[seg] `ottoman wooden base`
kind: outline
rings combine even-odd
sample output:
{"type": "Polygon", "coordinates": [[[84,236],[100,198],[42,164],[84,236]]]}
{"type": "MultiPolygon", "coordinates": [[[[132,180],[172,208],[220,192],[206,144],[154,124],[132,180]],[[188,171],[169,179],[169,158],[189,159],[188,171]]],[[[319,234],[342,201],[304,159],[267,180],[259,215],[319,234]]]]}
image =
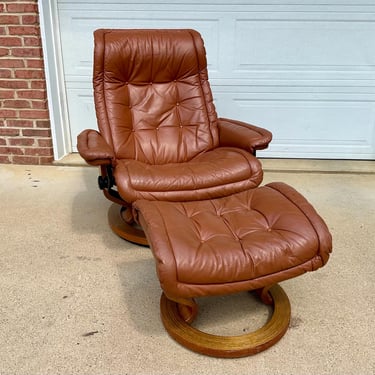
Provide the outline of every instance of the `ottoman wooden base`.
{"type": "MultiPolygon", "coordinates": [[[[273,314],[271,318],[264,326],[257,330],[247,334],[236,336],[222,336],[205,333],[193,327],[185,321],[180,312],[178,303],[168,299],[163,292],[160,303],[162,322],[169,335],[182,345],[196,352],[210,356],[226,358],[234,358],[247,356],[258,353],[268,348],[276,343],[287,331],[290,319],[291,309],[288,297],[282,288],[278,285],[274,285],[269,290],[273,306],[273,314]]],[[[270,301],[263,301],[268,304],[270,301]]]]}

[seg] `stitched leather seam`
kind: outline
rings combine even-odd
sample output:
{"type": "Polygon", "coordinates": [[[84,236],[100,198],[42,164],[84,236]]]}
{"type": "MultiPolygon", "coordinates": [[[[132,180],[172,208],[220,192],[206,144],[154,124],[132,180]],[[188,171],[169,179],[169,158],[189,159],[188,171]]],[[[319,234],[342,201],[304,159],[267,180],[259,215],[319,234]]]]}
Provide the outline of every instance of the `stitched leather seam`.
{"type": "Polygon", "coordinates": [[[207,106],[206,98],[204,90],[202,86],[202,77],[199,56],[196,44],[195,39],[190,30],[189,32],[190,36],[191,36],[195,51],[199,74],[199,84],[202,96],[204,99],[205,106],[205,110],[207,121],[209,125],[209,131],[211,139],[211,143],[210,147],[211,149],[214,145],[214,141],[212,132],[211,127],[210,118],[207,106]]]}

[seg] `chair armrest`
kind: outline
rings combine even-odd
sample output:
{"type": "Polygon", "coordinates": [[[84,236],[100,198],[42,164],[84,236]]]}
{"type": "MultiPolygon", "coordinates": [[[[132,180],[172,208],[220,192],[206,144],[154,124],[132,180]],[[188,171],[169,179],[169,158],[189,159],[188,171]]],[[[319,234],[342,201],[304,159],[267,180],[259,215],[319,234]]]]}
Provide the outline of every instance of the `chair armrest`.
{"type": "Polygon", "coordinates": [[[219,142],[220,146],[226,146],[242,148],[253,153],[257,150],[259,150],[267,148],[272,139],[272,133],[265,129],[239,121],[223,118],[218,118],[219,138],[219,142]]]}
{"type": "Polygon", "coordinates": [[[84,159],[88,164],[96,166],[101,165],[110,165],[115,156],[113,151],[105,140],[99,132],[95,130],[90,129],[86,129],[78,135],[77,140],[77,146],[79,153],[84,159]]]}

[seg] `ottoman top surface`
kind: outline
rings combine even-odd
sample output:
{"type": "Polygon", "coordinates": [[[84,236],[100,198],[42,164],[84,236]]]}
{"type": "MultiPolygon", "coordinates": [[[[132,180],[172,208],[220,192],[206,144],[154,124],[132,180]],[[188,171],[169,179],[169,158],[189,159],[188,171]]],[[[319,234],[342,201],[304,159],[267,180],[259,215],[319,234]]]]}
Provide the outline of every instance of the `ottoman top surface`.
{"type": "Polygon", "coordinates": [[[174,278],[176,282],[190,284],[210,284],[231,283],[254,279],[281,272],[302,265],[320,255],[321,251],[328,253],[330,249],[330,235],[323,222],[309,203],[298,193],[287,185],[277,183],[283,192],[270,185],[265,186],[218,199],[193,202],[136,201],[134,206],[138,213],[141,225],[144,229],[157,262],[157,271],[162,285],[169,278],[174,278]],[[318,234],[314,220],[323,230],[318,234]],[[321,250],[321,234],[326,244],[321,250]]]}

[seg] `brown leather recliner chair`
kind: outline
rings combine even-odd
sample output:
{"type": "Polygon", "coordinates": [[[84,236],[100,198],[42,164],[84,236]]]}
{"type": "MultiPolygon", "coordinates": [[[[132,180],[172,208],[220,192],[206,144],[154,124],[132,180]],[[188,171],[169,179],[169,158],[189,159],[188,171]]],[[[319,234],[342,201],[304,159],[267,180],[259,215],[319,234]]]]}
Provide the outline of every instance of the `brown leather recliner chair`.
{"type": "Polygon", "coordinates": [[[280,183],[272,183],[262,187],[256,187],[262,182],[262,166],[255,156],[256,150],[266,148],[271,140],[271,133],[264,129],[237,121],[217,117],[208,80],[206,58],[202,39],[195,30],[97,30],[95,34],[94,79],[94,94],[99,130],[85,130],[78,136],[78,148],[81,155],[89,164],[100,166],[99,185],[107,198],[114,202],[109,211],[109,221],[113,230],[123,238],[141,244],[149,244],[155,258],[158,277],[163,291],[161,302],[161,317],[166,330],[178,342],[192,350],[209,355],[223,357],[239,357],[257,353],[275,344],[287,332],[291,314],[290,302],[285,292],[277,283],[323,266],[328,260],[332,247],[332,239],[327,226],[307,200],[290,186],[280,183]],[[201,332],[189,324],[197,317],[198,305],[194,298],[232,293],[254,290],[264,303],[273,307],[271,319],[258,330],[238,336],[218,336],[201,332]]]}
{"type": "Polygon", "coordinates": [[[99,130],[85,130],[78,137],[78,151],[87,163],[100,167],[99,185],[106,197],[116,203],[109,209],[109,222],[115,233],[128,240],[141,244],[147,244],[143,231],[135,225],[132,215],[132,203],[139,199],[173,201],[190,201],[223,197],[258,186],[262,180],[262,167],[255,155],[256,150],[267,148],[272,136],[267,130],[241,122],[217,117],[208,78],[205,49],[201,36],[195,30],[117,30],[101,29],[94,32],[95,45],[94,58],[94,97],[99,130]]]}

